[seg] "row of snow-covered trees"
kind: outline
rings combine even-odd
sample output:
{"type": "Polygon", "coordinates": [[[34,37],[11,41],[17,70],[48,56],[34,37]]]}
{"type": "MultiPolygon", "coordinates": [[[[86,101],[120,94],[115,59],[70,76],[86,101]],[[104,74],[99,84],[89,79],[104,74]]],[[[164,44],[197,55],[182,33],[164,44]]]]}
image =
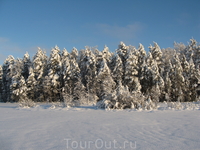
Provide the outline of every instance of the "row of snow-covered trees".
{"type": "Polygon", "coordinates": [[[56,45],[52,50],[48,58],[46,53],[39,48],[32,60],[27,52],[22,59],[16,59],[12,56],[8,56],[4,63],[0,68],[0,100],[3,102],[19,102],[28,104],[34,102],[63,102],[67,105],[78,105],[84,103],[95,103],[98,101],[103,101],[102,105],[113,107],[139,107],[139,105],[145,105],[144,103],[147,98],[154,102],[165,101],[196,101],[196,86],[199,80],[200,56],[200,47],[194,39],[191,39],[191,42],[187,45],[175,43],[174,48],[160,49],[157,43],[149,47],[148,55],[141,43],[137,49],[133,46],[126,46],[122,41],[119,45],[115,53],[111,53],[106,45],[102,52],[95,48],[85,47],[85,49],[79,51],[74,47],[70,53],[65,49],[61,51],[56,45]]]}

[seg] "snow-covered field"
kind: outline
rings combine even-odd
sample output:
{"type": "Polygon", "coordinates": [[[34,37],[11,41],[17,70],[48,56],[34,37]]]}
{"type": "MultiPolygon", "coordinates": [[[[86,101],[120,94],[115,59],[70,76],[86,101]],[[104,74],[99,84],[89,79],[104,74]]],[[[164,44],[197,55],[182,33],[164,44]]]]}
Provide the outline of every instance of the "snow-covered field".
{"type": "Polygon", "coordinates": [[[117,110],[105,110],[97,109],[93,106],[85,106],[74,108],[54,108],[49,104],[41,104],[34,108],[19,108],[17,104],[5,103],[0,103],[0,149],[5,150],[66,150],[75,149],[79,150],[83,149],[88,150],[103,149],[101,150],[112,149],[110,150],[119,149],[125,149],[129,150],[133,149],[150,150],[195,150],[200,149],[200,111],[199,107],[194,110],[167,110],[162,107],[158,110],[154,111],[117,110]]]}

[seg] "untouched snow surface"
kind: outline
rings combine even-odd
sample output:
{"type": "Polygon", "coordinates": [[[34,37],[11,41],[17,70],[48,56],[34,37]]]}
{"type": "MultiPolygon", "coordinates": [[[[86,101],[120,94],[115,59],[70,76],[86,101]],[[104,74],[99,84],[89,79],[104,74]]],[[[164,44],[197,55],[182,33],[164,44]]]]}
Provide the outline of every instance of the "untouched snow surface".
{"type": "Polygon", "coordinates": [[[100,149],[104,150],[125,149],[129,150],[133,149],[142,150],[190,150],[188,149],[196,150],[200,148],[200,113],[199,109],[195,110],[168,110],[146,111],[122,110],[113,110],[109,111],[98,109],[92,106],[86,106],[75,108],[52,108],[50,104],[42,104],[34,108],[29,108],[25,109],[19,108],[17,104],[4,103],[0,103],[0,149],[5,150],[69,150],[73,149],[82,150],[80,149],[91,150],[100,149]]]}

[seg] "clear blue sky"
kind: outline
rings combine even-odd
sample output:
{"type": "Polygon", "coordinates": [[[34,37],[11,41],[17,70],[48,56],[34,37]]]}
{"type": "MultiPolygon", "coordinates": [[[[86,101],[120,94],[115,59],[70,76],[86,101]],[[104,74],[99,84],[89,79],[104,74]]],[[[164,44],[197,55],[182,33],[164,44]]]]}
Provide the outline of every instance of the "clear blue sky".
{"type": "Polygon", "coordinates": [[[132,45],[138,47],[139,42],[144,45],[146,50],[148,50],[148,46],[153,43],[153,41],[157,42],[161,48],[173,47],[173,41],[180,42],[187,44],[190,38],[194,38],[200,43],[200,0],[0,0],[0,64],[2,64],[8,55],[12,55],[16,58],[22,58],[27,50],[32,57],[36,52],[38,47],[44,49],[49,53],[52,47],[58,45],[61,50],[65,47],[69,52],[74,46],[79,50],[84,48],[86,45],[91,46],[98,46],[98,50],[102,50],[105,43],[110,49],[110,51],[115,51],[120,41],[124,42],[128,45],[132,45]]]}

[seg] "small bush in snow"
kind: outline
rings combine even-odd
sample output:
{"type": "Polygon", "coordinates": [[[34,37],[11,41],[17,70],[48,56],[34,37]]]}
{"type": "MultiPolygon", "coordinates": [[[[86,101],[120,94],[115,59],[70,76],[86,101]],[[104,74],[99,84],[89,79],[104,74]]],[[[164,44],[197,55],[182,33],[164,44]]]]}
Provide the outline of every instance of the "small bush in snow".
{"type": "Polygon", "coordinates": [[[196,103],[194,102],[188,102],[184,103],[176,102],[168,102],[167,104],[167,108],[171,109],[180,110],[190,110],[199,109],[199,105],[197,101],[196,103]]]}
{"type": "Polygon", "coordinates": [[[138,92],[134,92],[130,93],[126,88],[124,90],[120,90],[120,92],[118,91],[116,95],[114,92],[111,96],[111,94],[104,97],[104,99],[97,102],[96,106],[98,107],[96,108],[106,109],[110,110],[111,109],[132,109],[141,110],[139,109],[148,110],[157,109],[157,104],[153,102],[150,98],[146,99],[142,94],[143,93],[138,92]]]}
{"type": "Polygon", "coordinates": [[[80,105],[80,101],[74,99],[72,95],[66,94],[62,97],[64,98],[63,105],[64,107],[68,107],[79,106],[80,105]]]}
{"type": "Polygon", "coordinates": [[[32,100],[28,99],[24,99],[19,101],[19,106],[24,108],[28,108],[36,106],[35,105],[35,104],[32,100]]]}
{"type": "Polygon", "coordinates": [[[183,109],[181,107],[181,103],[179,102],[168,102],[167,105],[168,108],[175,109],[183,109]]]}

